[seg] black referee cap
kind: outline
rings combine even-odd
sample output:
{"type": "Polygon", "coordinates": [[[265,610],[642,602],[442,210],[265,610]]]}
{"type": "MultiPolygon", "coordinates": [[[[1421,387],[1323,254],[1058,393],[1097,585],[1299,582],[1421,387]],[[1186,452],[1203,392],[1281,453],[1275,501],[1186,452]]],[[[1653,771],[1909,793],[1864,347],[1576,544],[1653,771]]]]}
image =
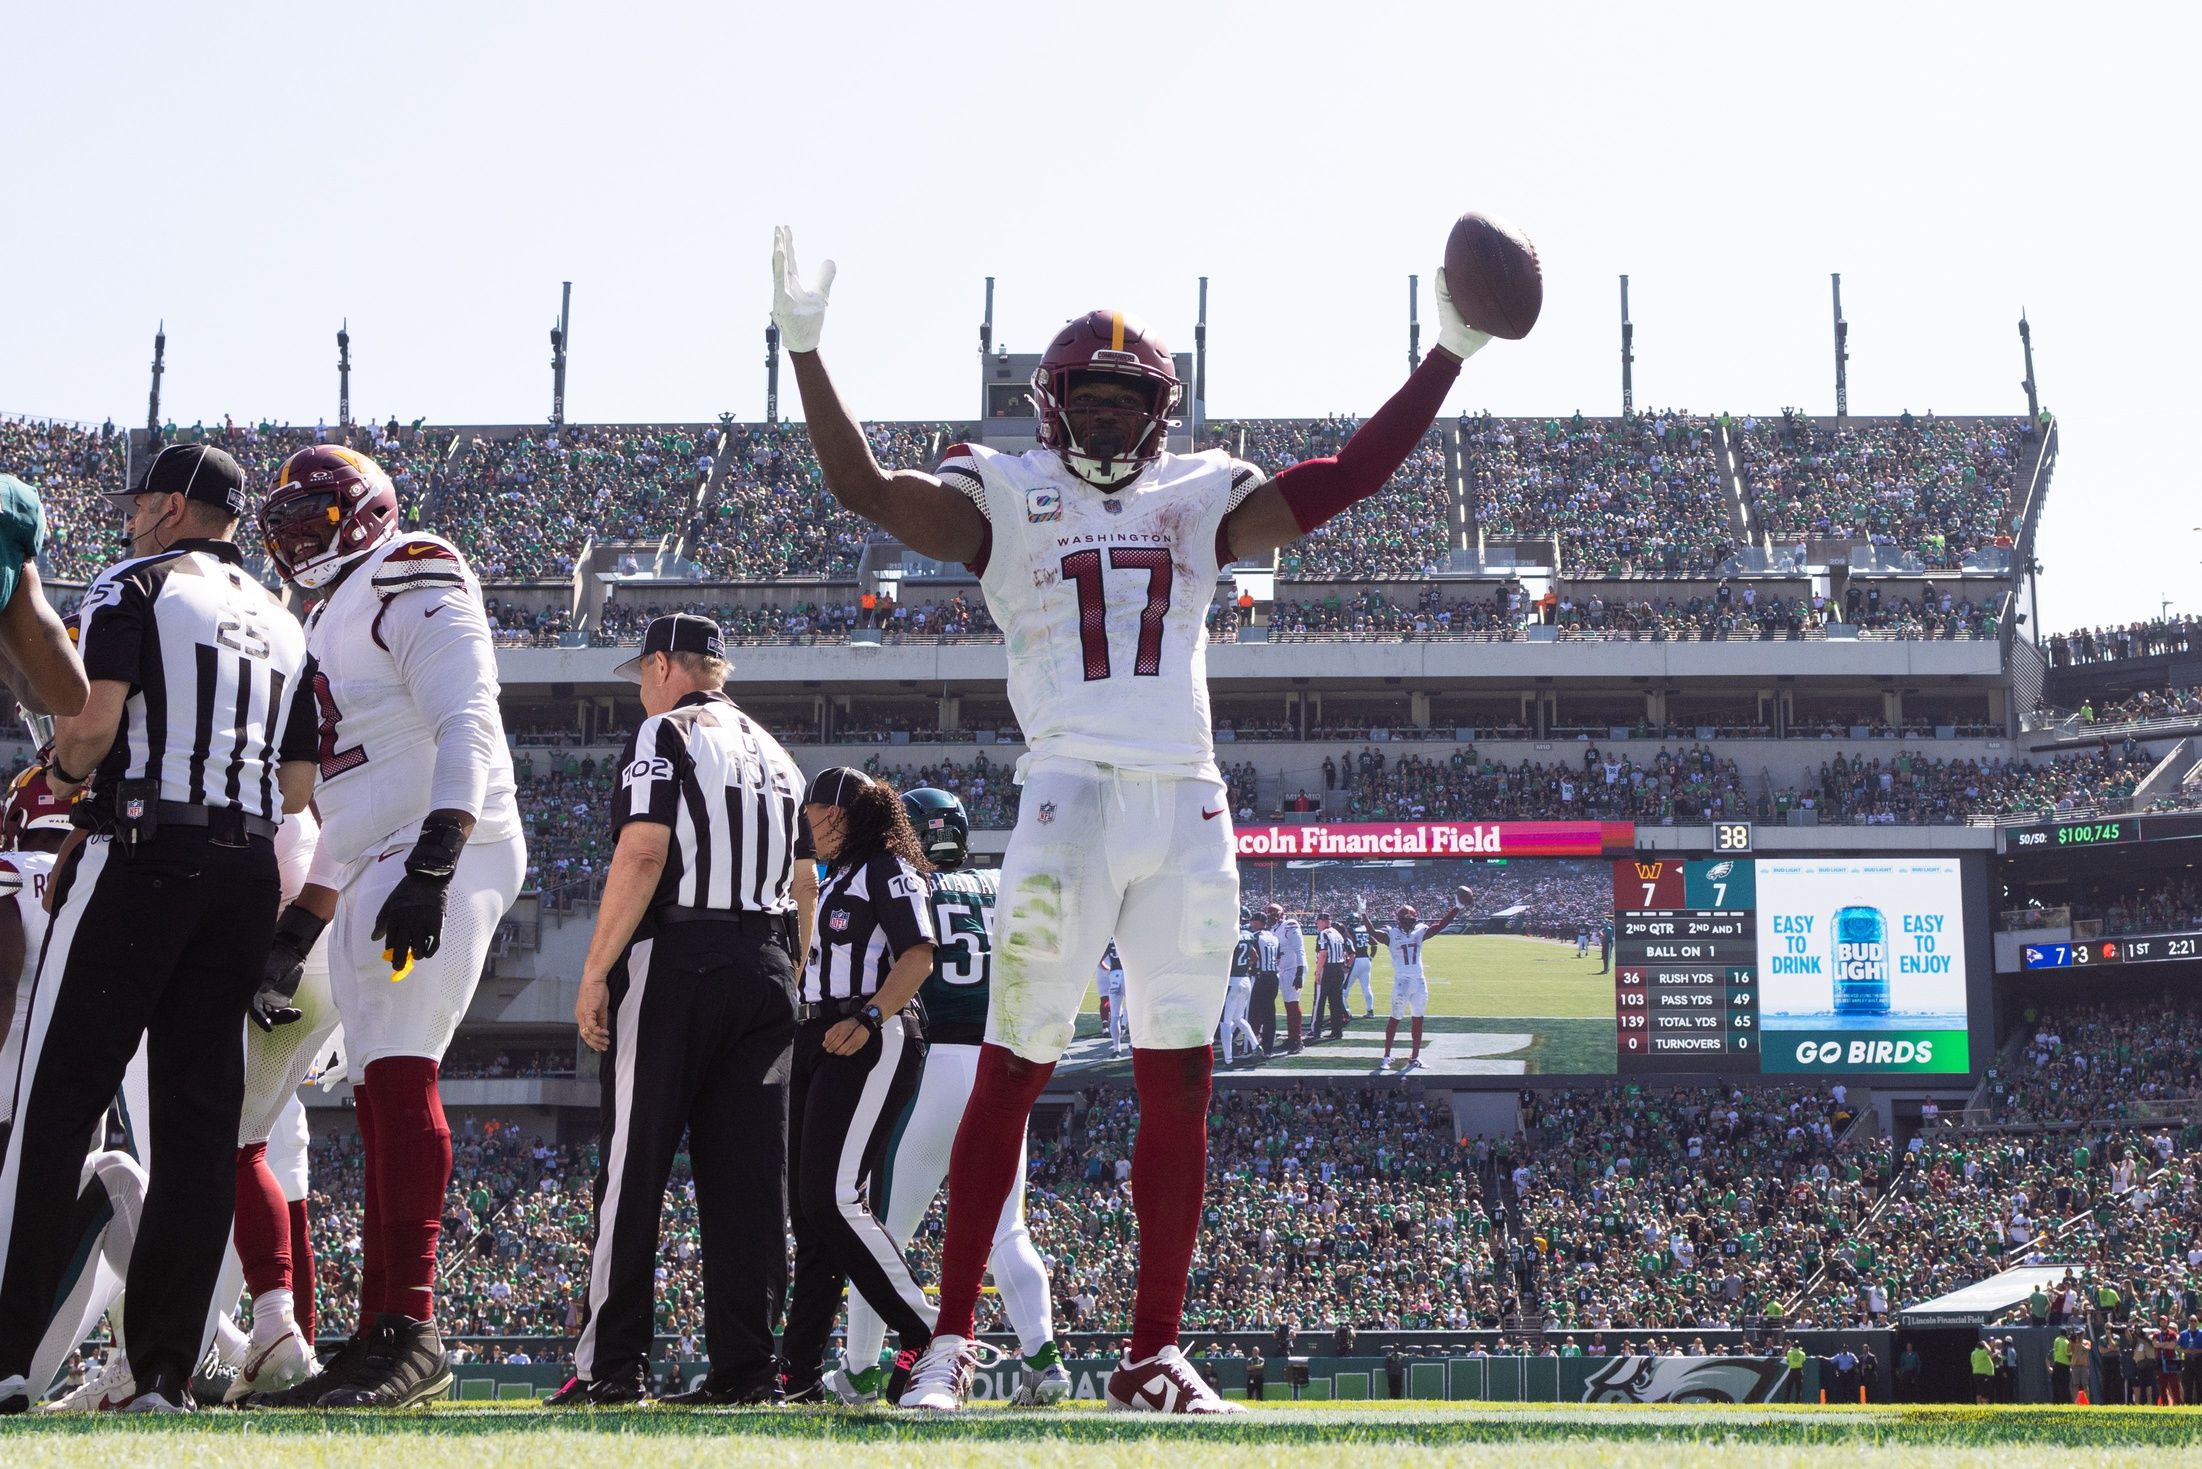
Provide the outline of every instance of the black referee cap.
{"type": "Polygon", "coordinates": [[[699,615],[687,613],[672,613],[654,618],[647,626],[640,653],[617,666],[614,671],[617,676],[631,682],[640,683],[640,669],[643,659],[655,653],[689,652],[725,659],[725,646],[721,629],[715,621],[699,615]]]}
{"type": "Polygon", "coordinates": [[[180,493],[190,500],[224,507],[233,517],[242,518],[246,511],[245,477],[236,460],[227,452],[210,444],[173,444],[162,449],[136,486],[105,493],[111,498],[127,501],[145,493],[180,493]]]}
{"type": "Polygon", "coordinates": [[[848,767],[834,767],[819,772],[809,783],[804,798],[805,803],[838,807],[844,807],[859,792],[876,783],[862,771],[848,767]]]}

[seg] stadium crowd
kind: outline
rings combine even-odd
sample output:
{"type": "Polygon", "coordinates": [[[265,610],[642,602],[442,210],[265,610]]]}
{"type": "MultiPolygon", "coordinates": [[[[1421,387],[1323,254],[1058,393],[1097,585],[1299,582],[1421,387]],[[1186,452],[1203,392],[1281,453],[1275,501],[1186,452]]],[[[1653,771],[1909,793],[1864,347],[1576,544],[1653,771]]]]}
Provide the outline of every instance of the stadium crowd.
{"type": "Polygon", "coordinates": [[[2047,644],[2053,666],[2067,666],[2188,652],[2195,644],[2195,629],[2202,619],[2183,614],[2136,621],[2123,626],[2078,629],[2051,635],[2047,644]]]}
{"type": "Polygon", "coordinates": [[[1976,551],[2013,545],[2019,472],[2040,437],[2033,420],[1962,420],[1904,414],[1893,420],[1847,420],[1825,425],[1791,409],[1774,418],[1723,419],[1731,433],[1746,498],[1777,545],[1812,537],[1861,540],[1916,557],[1926,568],[1955,568],[1976,551]]]}

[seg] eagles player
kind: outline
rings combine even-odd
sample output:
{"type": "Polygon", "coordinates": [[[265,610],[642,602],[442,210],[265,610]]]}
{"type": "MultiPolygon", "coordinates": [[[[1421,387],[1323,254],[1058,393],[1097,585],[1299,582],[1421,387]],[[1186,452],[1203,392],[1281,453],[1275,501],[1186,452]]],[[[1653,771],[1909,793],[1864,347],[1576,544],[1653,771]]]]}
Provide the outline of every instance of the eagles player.
{"type": "Polygon", "coordinates": [[[1364,1001],[1363,1018],[1372,1018],[1374,1013],[1373,1002],[1372,965],[1376,941],[1374,932],[1365,912],[1364,898],[1357,894],[1352,900],[1350,913],[1346,921],[1346,932],[1351,949],[1352,963],[1348,978],[1346,991],[1349,997],[1357,988],[1364,1001]]]}
{"type": "MultiPolygon", "coordinates": [[[[951,1146],[972,1091],[987,1014],[994,955],[992,932],[998,894],[997,872],[966,868],[969,822],[961,800],[947,791],[920,787],[904,793],[902,800],[933,870],[929,877],[938,940],[933,971],[919,991],[929,1048],[917,1089],[894,1128],[873,1207],[892,1238],[906,1250],[947,1175],[951,1146]]],[[[1021,1179],[1002,1212],[993,1237],[992,1274],[1023,1354],[1014,1403],[1050,1405],[1067,1397],[1072,1384],[1052,1335],[1052,1304],[1048,1277],[1025,1225],[1021,1179]]],[[[886,1325],[859,1292],[850,1292],[847,1349],[826,1384],[845,1404],[874,1402],[891,1375],[899,1386],[917,1354],[898,1356],[892,1373],[878,1364],[886,1325]]]]}
{"type": "Polygon", "coordinates": [[[1259,943],[1249,914],[1242,911],[1229,974],[1229,985],[1220,1028],[1220,1046],[1223,1066],[1234,1065],[1237,1051],[1243,1050],[1248,1059],[1257,1061],[1265,1057],[1260,1038],[1248,1021],[1259,943]]]}
{"type": "Polygon", "coordinates": [[[1126,962],[1134,1081],[1142,1115],[1131,1173],[1140,1252],[1130,1341],[1103,1394],[1112,1409],[1174,1413],[1233,1412],[1183,1357],[1177,1342],[1202,1210],[1215,1031],[1225,1000],[1239,887],[1228,795],[1214,756],[1205,670],[1206,614],[1223,564],[1269,555],[1377,493],[1424,441],[1464,359],[1490,340],[1461,319],[1438,279],[1439,342],[1402,389],[1362,423],[1338,456],[1302,460],[1265,482],[1262,470],[1219,451],[1171,453],[1167,435],[1184,392],[1172,355],[1151,331],[1119,311],[1089,311],[1056,334],[1033,377],[1040,446],[1021,455],[957,444],[933,473],[883,469],[818,356],[833,267],[805,286],[784,228],[774,248],[774,319],[788,349],[823,478],[837,501],[923,555],[970,566],[1007,641],[1009,702],[1030,747],[1016,771],[1024,794],[1004,862],[997,974],[973,1095],[953,1151],[936,1333],[912,1375],[904,1406],[957,1409],[979,1361],[971,1336],[988,1247],[1013,1186],[1030,1113],[1070,1040],[1090,980],[1086,965],[1113,933],[1126,962]]]}
{"type": "Polygon", "coordinates": [[[327,929],[331,995],[343,1025],[367,1167],[358,1332],[324,1369],[291,1389],[257,1400],[279,1406],[398,1408],[443,1396],[452,1374],[433,1316],[437,1247],[453,1152],[437,1084],[439,1064],[484,970],[495,931],[521,887],[526,855],[500,709],[494,649],[477,579],[455,547],[434,535],[398,532],[398,496],[374,459],[343,447],[312,446],[287,459],[259,517],[269,557],[291,583],[322,594],[305,627],[320,714],[317,809],[323,826],[304,890],[283,912],[254,1012],[279,1024],[293,1016],[308,954],[327,929]]]}

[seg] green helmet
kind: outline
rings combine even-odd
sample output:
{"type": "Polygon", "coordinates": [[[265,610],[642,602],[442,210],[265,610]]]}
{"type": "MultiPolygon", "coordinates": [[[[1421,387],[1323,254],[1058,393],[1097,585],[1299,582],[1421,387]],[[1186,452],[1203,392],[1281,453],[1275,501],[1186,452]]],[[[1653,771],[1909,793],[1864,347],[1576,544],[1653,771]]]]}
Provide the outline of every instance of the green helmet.
{"type": "Polygon", "coordinates": [[[962,802],[953,793],[925,786],[902,793],[902,802],[919,840],[920,847],[936,869],[945,871],[960,868],[968,858],[969,819],[962,802]]]}

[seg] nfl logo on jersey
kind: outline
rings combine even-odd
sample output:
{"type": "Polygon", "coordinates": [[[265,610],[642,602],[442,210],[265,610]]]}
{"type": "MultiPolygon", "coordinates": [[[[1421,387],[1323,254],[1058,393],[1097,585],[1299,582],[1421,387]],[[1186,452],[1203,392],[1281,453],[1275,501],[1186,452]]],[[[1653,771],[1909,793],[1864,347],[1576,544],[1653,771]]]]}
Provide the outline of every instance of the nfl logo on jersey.
{"type": "Polygon", "coordinates": [[[1028,522],[1036,524],[1061,520],[1062,510],[1060,492],[1052,488],[1035,486],[1027,489],[1026,494],[1028,522]]]}
{"type": "Polygon", "coordinates": [[[836,932],[844,932],[849,928],[850,916],[847,910],[835,909],[829,914],[829,927],[836,932]]]}

